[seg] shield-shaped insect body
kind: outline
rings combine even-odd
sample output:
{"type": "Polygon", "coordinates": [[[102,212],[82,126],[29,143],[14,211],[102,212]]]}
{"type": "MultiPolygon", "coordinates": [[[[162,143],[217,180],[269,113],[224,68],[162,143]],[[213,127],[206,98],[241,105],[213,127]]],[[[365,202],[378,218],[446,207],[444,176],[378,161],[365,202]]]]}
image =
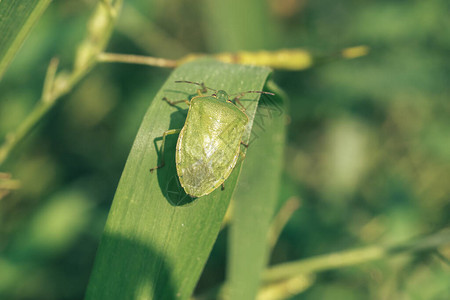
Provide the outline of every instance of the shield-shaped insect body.
{"type": "MultiPolygon", "coordinates": [[[[171,106],[181,102],[186,102],[189,106],[188,114],[182,130],[168,130],[163,135],[163,143],[161,148],[162,162],[158,167],[151,169],[151,171],[164,166],[164,151],[165,137],[170,134],[179,133],[176,149],[176,168],[180,183],[187,194],[194,197],[200,197],[210,193],[224,183],[236,165],[240,152],[240,147],[245,128],[249,120],[246,114],[233,103],[225,91],[208,88],[202,84],[186,81],[178,81],[199,85],[203,88],[197,91],[199,95],[190,100],[172,101],[164,98],[171,106]],[[201,95],[209,89],[215,92],[208,96],[201,95]]],[[[239,98],[246,93],[253,93],[274,94],[260,91],[249,91],[238,94],[233,100],[239,104],[239,98]]]]}
{"type": "Polygon", "coordinates": [[[181,131],[177,142],[176,157],[177,172],[179,177],[180,182],[186,193],[192,196],[199,197],[210,193],[222,184],[228,177],[235,166],[239,156],[241,140],[248,120],[247,115],[236,107],[233,103],[216,98],[212,96],[198,96],[191,100],[187,118],[184,126],[181,131]]]}

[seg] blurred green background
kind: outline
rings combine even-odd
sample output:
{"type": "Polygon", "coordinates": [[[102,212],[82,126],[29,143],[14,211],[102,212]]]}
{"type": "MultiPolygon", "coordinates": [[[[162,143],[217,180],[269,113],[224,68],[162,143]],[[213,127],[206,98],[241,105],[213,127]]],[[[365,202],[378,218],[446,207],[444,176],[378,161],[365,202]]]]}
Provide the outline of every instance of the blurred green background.
{"type": "MultiPolygon", "coordinates": [[[[285,169],[279,198],[280,206],[288,199],[299,199],[300,205],[283,232],[271,258],[271,263],[279,263],[361,246],[403,240],[450,226],[450,59],[450,31],[449,4],[447,0],[412,1],[334,0],[199,1],[163,0],[151,1],[126,1],[108,51],[176,58],[195,52],[214,53],[223,51],[304,48],[319,56],[329,55],[349,46],[367,45],[372,49],[367,57],[319,64],[302,72],[275,71],[272,77],[290,97],[290,117],[285,169]]],[[[21,182],[21,189],[0,200],[0,299],[79,299],[83,297],[104,223],[122,170],[143,115],[151,100],[171,70],[124,64],[102,64],[95,68],[44,120],[13,154],[1,171],[10,173],[21,182]]],[[[27,40],[0,83],[0,137],[17,127],[39,99],[48,62],[54,56],[60,57],[62,67],[70,67],[78,44],[82,39],[96,1],[54,1],[27,40]]],[[[320,273],[311,287],[293,299],[445,299],[450,295],[450,267],[435,255],[426,254],[381,261],[320,273]]],[[[200,292],[222,281],[225,275],[226,229],[220,236],[197,288],[200,292]]],[[[439,249],[441,254],[450,258],[450,247],[439,249]]]]}

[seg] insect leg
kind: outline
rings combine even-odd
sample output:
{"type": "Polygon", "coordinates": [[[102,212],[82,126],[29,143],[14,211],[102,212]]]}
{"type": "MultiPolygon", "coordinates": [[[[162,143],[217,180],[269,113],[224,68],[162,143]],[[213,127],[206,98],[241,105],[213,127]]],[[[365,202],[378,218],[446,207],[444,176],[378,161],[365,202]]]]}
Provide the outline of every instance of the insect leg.
{"type": "Polygon", "coordinates": [[[202,87],[201,89],[197,89],[197,91],[196,91],[198,96],[202,97],[204,93],[205,94],[208,90],[208,88],[204,85],[203,81],[202,83],[194,83],[201,86],[202,87]]]}
{"type": "MultiPolygon", "coordinates": [[[[240,157],[240,161],[243,161],[245,159],[246,155],[241,149],[239,152],[240,157]]],[[[241,145],[242,145],[246,148],[250,147],[248,146],[250,145],[243,143],[241,140],[241,145]]]]}
{"type": "Polygon", "coordinates": [[[202,81],[200,85],[202,88],[197,90],[197,92],[199,96],[203,96],[204,93],[206,93],[208,88],[205,86],[203,82],[202,81]]]}
{"type": "Polygon", "coordinates": [[[240,101],[240,99],[239,101],[240,97],[241,97],[245,94],[241,94],[237,96],[232,100],[237,104],[240,105],[245,112],[246,109],[240,101]]]}
{"type": "Polygon", "coordinates": [[[180,100],[172,101],[167,98],[168,97],[163,97],[162,100],[166,101],[169,105],[174,106],[176,106],[176,104],[184,102],[185,103],[188,105],[190,104],[190,101],[185,99],[184,100],[180,100]]]}
{"type": "Polygon", "coordinates": [[[270,95],[275,95],[274,93],[262,91],[245,91],[247,92],[242,92],[236,95],[234,99],[232,100],[237,104],[239,104],[245,111],[245,108],[240,101],[240,98],[246,94],[249,93],[256,93],[270,95]]]}
{"type": "Polygon", "coordinates": [[[162,168],[165,164],[164,155],[165,144],[165,140],[167,135],[177,134],[182,130],[180,129],[171,129],[173,130],[168,130],[163,133],[162,139],[161,154],[161,164],[155,167],[150,169],[150,172],[152,172],[156,169],[162,168]]]}
{"type": "Polygon", "coordinates": [[[202,89],[198,89],[197,92],[199,96],[202,96],[202,93],[206,93],[208,89],[214,91],[218,91],[216,90],[205,86],[205,85],[202,81],[201,83],[190,81],[181,80],[179,81],[175,81],[175,83],[185,83],[194,84],[202,87],[200,88],[202,89]]]}
{"type": "Polygon", "coordinates": [[[241,149],[239,152],[239,157],[237,163],[237,164],[242,163],[246,156],[246,155],[241,149]]]}

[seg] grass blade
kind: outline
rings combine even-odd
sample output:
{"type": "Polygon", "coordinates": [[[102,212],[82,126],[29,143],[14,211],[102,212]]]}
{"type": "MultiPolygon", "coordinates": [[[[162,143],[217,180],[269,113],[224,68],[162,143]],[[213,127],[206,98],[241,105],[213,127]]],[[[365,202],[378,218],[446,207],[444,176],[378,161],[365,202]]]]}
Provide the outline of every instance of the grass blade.
{"type": "MultiPolygon", "coordinates": [[[[123,172],[113,203],[97,255],[87,292],[87,299],[188,299],[195,286],[216,238],[239,174],[240,163],[227,180],[225,190],[218,189],[206,196],[185,204],[183,190],[178,187],[174,160],[176,137],[168,137],[166,145],[166,166],[151,174],[148,170],[158,164],[157,150],[160,146],[160,138],[165,130],[182,128],[186,115],[185,104],[173,108],[160,99],[164,97],[175,100],[186,98],[195,93],[196,87],[189,84],[173,83],[177,80],[187,80],[205,83],[209,87],[226,90],[230,94],[250,90],[262,90],[271,69],[220,63],[212,60],[201,60],[183,65],[175,70],[155,97],[144,118],[123,172]],[[180,202],[186,205],[175,205],[180,202]]],[[[241,100],[248,105],[247,113],[252,121],[255,113],[259,94],[248,94],[241,100]]],[[[245,136],[248,140],[251,123],[245,136]]]]}
{"type": "Polygon", "coordinates": [[[230,226],[230,237],[228,279],[228,299],[239,300],[255,299],[259,287],[261,274],[267,263],[269,251],[268,238],[269,229],[277,204],[280,180],[282,170],[286,128],[285,104],[282,98],[282,93],[271,83],[268,89],[274,92],[276,96],[262,97],[255,118],[252,135],[253,139],[246,156],[245,164],[237,187],[233,197],[234,203],[232,220],[230,226]]]}
{"type": "Polygon", "coordinates": [[[47,7],[51,0],[21,0],[17,1],[0,1],[0,31],[1,35],[0,42],[0,79],[1,79],[7,67],[17,52],[30,31],[47,7]]]}

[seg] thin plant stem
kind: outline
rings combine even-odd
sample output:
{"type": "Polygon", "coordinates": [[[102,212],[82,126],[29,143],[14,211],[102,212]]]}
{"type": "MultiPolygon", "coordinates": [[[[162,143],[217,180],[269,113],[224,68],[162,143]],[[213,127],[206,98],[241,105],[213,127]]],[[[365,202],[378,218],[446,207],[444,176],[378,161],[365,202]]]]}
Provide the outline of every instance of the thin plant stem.
{"type": "Polygon", "coordinates": [[[33,110],[19,126],[15,131],[7,134],[5,140],[3,144],[0,148],[0,165],[6,160],[12,151],[23,138],[33,129],[46,113],[51,106],[50,104],[40,101],[33,110]]]}
{"type": "Polygon", "coordinates": [[[293,262],[285,263],[274,266],[266,270],[263,275],[263,281],[267,283],[284,279],[302,274],[314,273],[322,271],[335,269],[381,259],[388,258],[399,255],[412,254],[418,252],[432,250],[442,245],[450,243],[450,229],[445,229],[439,232],[416,240],[384,246],[372,246],[355,250],[351,250],[318,256],[293,262]]]}
{"type": "Polygon", "coordinates": [[[286,202],[275,217],[270,228],[268,235],[268,245],[271,253],[273,248],[277,242],[280,235],[283,229],[292,216],[295,211],[300,207],[300,201],[297,197],[292,197],[286,201],[286,202]]]}
{"type": "Polygon", "coordinates": [[[58,60],[54,59],[50,62],[45,79],[42,96],[32,111],[16,129],[5,136],[4,142],[0,147],[0,166],[4,163],[11,153],[16,147],[32,130],[55,105],[60,100],[62,96],[66,94],[96,65],[98,53],[102,52],[106,46],[111,36],[118,13],[121,8],[123,0],[103,0],[98,3],[96,10],[89,21],[88,28],[88,33],[84,40],[80,45],[76,56],[74,69],[71,73],[61,72],[57,73],[58,60]]]}
{"type": "Polygon", "coordinates": [[[162,58],[158,58],[149,56],[133,55],[122,54],[112,53],[100,53],[97,58],[99,62],[110,62],[123,63],[138,64],[159,67],[174,68],[178,66],[177,61],[162,58]]]}
{"type": "MultiPolygon", "coordinates": [[[[309,276],[321,272],[360,264],[383,259],[389,259],[396,256],[405,255],[411,255],[415,253],[427,251],[434,253],[437,248],[450,243],[450,228],[446,228],[436,233],[417,239],[405,242],[399,242],[391,245],[381,246],[371,246],[363,248],[322,255],[314,257],[276,265],[265,270],[262,277],[263,283],[263,288],[276,282],[281,282],[304,275],[309,276]]],[[[191,298],[194,300],[202,300],[223,299],[227,291],[227,284],[225,284],[215,286],[201,294],[191,298]]]]}

